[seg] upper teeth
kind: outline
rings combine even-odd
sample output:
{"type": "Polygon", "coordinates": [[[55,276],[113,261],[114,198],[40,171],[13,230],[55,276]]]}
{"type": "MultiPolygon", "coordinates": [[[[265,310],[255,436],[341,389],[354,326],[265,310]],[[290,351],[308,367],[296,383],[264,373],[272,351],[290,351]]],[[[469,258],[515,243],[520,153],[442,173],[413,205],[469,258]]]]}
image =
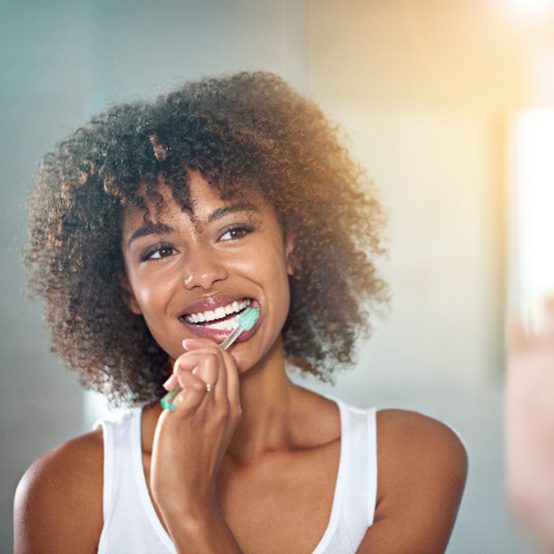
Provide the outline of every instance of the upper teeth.
{"type": "Polygon", "coordinates": [[[253,300],[247,299],[239,301],[235,301],[225,306],[219,307],[212,311],[199,312],[185,315],[184,318],[187,323],[193,323],[208,322],[222,318],[233,313],[239,312],[251,304],[253,300]]]}

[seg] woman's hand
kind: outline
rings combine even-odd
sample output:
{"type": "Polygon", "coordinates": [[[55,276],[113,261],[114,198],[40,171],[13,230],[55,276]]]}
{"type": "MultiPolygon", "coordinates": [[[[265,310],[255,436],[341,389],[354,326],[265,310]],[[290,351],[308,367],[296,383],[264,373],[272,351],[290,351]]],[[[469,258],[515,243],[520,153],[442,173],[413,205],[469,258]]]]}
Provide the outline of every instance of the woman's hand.
{"type": "Polygon", "coordinates": [[[508,495],[513,513],[542,545],[554,553],[554,301],[545,305],[545,316],[541,331],[527,334],[519,322],[514,322],[509,329],[508,344],[508,366],[506,399],[508,495]]]}
{"type": "Polygon", "coordinates": [[[175,360],[173,374],[163,386],[170,391],[177,383],[183,390],[176,398],[177,407],[173,412],[164,411],[159,418],[154,437],[151,471],[151,487],[154,498],[165,517],[196,516],[218,510],[215,494],[215,479],[221,463],[242,414],[240,403],[238,374],[234,358],[211,339],[195,339],[183,340],[183,346],[188,351],[175,360]],[[214,390],[207,392],[206,387],[209,382],[214,390]]]}

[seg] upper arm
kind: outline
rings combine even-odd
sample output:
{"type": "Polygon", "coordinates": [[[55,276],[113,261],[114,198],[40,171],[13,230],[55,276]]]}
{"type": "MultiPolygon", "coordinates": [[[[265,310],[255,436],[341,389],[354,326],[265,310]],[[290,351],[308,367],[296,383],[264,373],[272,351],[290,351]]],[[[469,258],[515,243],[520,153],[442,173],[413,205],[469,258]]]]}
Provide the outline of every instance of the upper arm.
{"type": "Polygon", "coordinates": [[[378,413],[378,499],[374,523],[368,530],[357,552],[361,553],[378,552],[382,554],[437,554],[445,551],[455,520],[464,488],[467,472],[467,456],[463,445],[457,435],[447,426],[433,419],[414,412],[399,410],[385,410],[378,413]]]}
{"type": "Polygon", "coordinates": [[[102,480],[103,456],[101,431],[95,431],[64,444],[45,455],[34,463],[24,474],[16,490],[14,505],[14,554],[39,554],[67,552],[88,554],[97,551],[98,541],[102,526],[102,480]]]}

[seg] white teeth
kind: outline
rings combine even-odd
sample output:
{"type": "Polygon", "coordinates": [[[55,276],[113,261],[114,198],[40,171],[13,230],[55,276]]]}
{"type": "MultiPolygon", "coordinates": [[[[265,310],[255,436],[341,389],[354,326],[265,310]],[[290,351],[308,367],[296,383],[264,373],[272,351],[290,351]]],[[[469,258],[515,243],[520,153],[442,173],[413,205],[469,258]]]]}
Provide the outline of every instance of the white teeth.
{"type": "Polygon", "coordinates": [[[207,311],[203,314],[205,317],[205,321],[208,322],[218,318],[215,313],[215,311],[207,311]]]}
{"type": "MultiPolygon", "coordinates": [[[[212,311],[200,312],[186,315],[184,318],[187,323],[198,323],[209,322],[214,320],[223,318],[230,314],[238,312],[249,306],[253,302],[249,299],[245,299],[240,301],[235,301],[223,307],[219,307],[212,311]]],[[[219,322],[221,325],[230,323],[232,325],[236,318],[233,318],[224,322],[219,322]]],[[[229,327],[218,327],[214,325],[209,326],[215,328],[227,328],[229,327]]]]}
{"type": "Polygon", "coordinates": [[[236,316],[224,321],[221,321],[210,323],[203,326],[206,328],[224,330],[233,330],[237,324],[240,316],[237,314],[236,316]]]}

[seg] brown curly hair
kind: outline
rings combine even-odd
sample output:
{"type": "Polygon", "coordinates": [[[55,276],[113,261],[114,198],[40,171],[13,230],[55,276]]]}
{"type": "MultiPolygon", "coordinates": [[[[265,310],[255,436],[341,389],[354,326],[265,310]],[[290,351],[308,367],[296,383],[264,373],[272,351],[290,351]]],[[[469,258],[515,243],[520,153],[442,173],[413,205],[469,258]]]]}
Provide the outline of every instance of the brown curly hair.
{"type": "Polygon", "coordinates": [[[370,336],[368,302],[375,308],[387,301],[387,287],[378,275],[371,257],[384,252],[379,233],[385,219],[365,174],[339,142],[336,127],[327,120],[316,105],[291,89],[281,78],[266,72],[244,73],[186,83],[178,89],[151,102],[139,102],[116,106],[97,116],[62,142],[41,160],[35,185],[28,198],[30,234],[24,257],[29,274],[29,294],[45,301],[45,321],[51,331],[52,351],[61,355],[87,388],[104,393],[113,405],[136,405],[152,401],[165,393],[161,385],[167,376],[168,356],[155,341],[141,316],[132,314],[123,300],[117,275],[123,268],[120,240],[123,207],[132,204],[144,207],[144,200],[136,191],[145,183],[148,197],[159,200],[156,188],[160,175],[171,189],[175,201],[183,207],[189,204],[189,171],[198,170],[224,200],[257,190],[274,206],[283,228],[291,231],[295,238],[294,258],[298,269],[290,278],[291,308],[283,330],[285,353],[290,363],[330,383],[337,364],[354,364],[354,344],[358,334],[370,336]]]}

